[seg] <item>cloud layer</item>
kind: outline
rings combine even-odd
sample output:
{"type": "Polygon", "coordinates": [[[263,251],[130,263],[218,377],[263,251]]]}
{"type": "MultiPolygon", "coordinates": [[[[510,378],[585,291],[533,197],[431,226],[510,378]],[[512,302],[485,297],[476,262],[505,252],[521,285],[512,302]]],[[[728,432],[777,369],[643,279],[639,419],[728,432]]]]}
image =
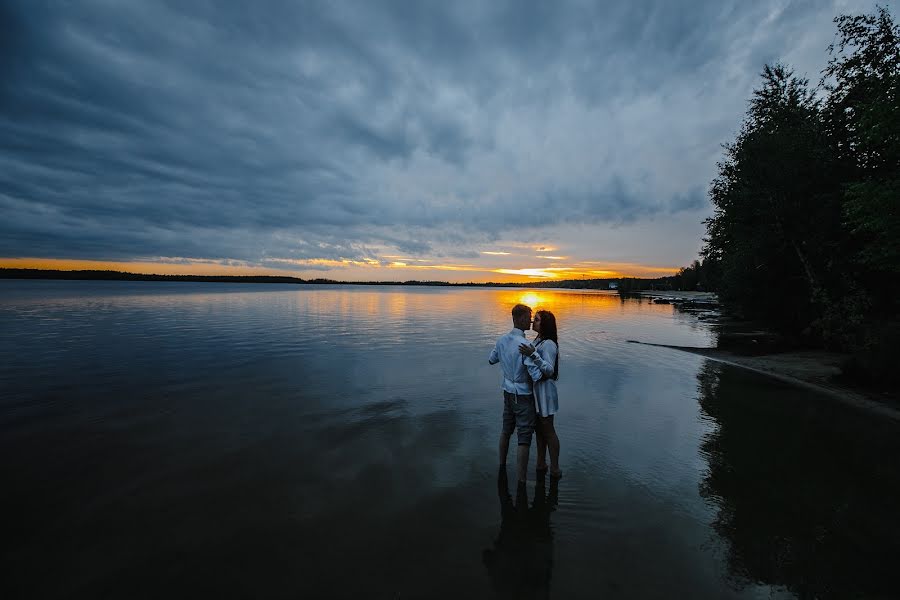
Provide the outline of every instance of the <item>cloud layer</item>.
{"type": "Polygon", "coordinates": [[[630,248],[606,244],[602,232],[657,223],[689,218],[698,223],[708,210],[705,192],[723,143],[732,138],[763,63],[782,59],[814,79],[825,62],[835,14],[871,10],[871,2],[665,2],[234,2],[131,2],[88,0],[76,3],[6,2],[0,15],[0,151],[0,256],[127,260],[169,257],[243,261],[258,265],[327,268],[331,260],[390,262],[393,255],[477,264],[500,246],[579,231],[581,242],[564,250],[577,258],[679,264],[691,259],[699,244],[697,226],[683,229],[678,257],[648,236],[630,248]]]}

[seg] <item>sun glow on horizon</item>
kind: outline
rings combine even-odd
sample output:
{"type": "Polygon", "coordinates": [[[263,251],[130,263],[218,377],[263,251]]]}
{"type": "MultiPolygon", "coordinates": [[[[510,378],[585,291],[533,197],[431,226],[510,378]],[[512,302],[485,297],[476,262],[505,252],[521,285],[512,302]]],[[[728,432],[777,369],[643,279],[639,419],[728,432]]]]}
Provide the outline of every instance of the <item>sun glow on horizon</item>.
{"type": "MultiPolygon", "coordinates": [[[[676,274],[676,267],[661,267],[628,263],[606,263],[598,261],[567,261],[565,257],[536,256],[561,262],[549,267],[527,266],[517,268],[486,264],[476,261],[461,263],[444,262],[439,259],[418,258],[396,255],[384,255],[376,259],[287,258],[269,257],[258,263],[227,259],[207,259],[176,257],[157,257],[133,261],[116,261],[38,258],[0,258],[0,268],[60,270],[102,270],[144,274],[174,275],[291,276],[306,279],[324,278],[351,282],[355,281],[406,280],[416,279],[479,283],[494,282],[512,282],[534,280],[546,281],[572,279],[616,279],[624,277],[652,278],[676,274]],[[408,275],[399,275],[403,271],[409,271],[408,275]]],[[[506,256],[499,256],[497,260],[511,262],[506,256]]]]}
{"type": "Polygon", "coordinates": [[[521,295],[519,299],[519,303],[524,304],[534,309],[534,307],[540,304],[541,300],[540,295],[534,292],[530,291],[521,295]]]}

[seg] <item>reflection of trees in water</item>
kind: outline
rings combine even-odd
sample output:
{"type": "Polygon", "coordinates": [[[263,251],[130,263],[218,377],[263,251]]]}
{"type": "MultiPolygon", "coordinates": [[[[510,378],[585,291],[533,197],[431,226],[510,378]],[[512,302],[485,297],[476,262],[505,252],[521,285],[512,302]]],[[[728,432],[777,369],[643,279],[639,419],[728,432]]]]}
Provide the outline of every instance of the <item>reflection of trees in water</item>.
{"type": "Polygon", "coordinates": [[[501,511],[501,521],[500,530],[492,548],[483,551],[483,560],[499,598],[548,598],[553,560],[553,533],[549,515],[555,510],[558,499],[558,480],[551,478],[549,494],[546,487],[546,474],[538,477],[535,487],[535,497],[533,505],[529,508],[526,485],[518,483],[515,502],[510,495],[506,468],[501,468],[498,475],[497,488],[501,511]]]}
{"type": "Polygon", "coordinates": [[[773,383],[771,387],[763,388],[757,375],[708,361],[698,374],[700,409],[715,422],[718,427],[703,440],[701,450],[710,466],[699,493],[719,507],[713,528],[728,543],[728,569],[738,585],[749,582],[783,586],[802,597],[893,597],[898,585],[891,568],[900,547],[900,528],[895,517],[895,506],[900,490],[897,458],[900,447],[897,425],[863,415],[805,391],[773,383]]]}

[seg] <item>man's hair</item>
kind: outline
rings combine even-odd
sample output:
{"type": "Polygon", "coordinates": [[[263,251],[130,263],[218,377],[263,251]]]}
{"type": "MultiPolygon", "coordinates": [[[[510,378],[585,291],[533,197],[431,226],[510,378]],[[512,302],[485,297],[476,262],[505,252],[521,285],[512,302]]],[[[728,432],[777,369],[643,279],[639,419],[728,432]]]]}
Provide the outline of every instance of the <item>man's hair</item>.
{"type": "Polygon", "coordinates": [[[520,304],[516,304],[511,310],[513,320],[516,321],[532,313],[532,309],[526,305],[520,304]]]}

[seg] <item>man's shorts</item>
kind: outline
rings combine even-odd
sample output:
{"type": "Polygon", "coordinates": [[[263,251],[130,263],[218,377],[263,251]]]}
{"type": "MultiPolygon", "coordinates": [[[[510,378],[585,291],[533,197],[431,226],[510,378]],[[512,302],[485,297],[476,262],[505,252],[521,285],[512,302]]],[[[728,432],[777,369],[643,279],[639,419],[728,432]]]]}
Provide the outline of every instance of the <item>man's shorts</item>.
{"type": "Polygon", "coordinates": [[[517,395],[504,391],[503,431],[504,435],[510,436],[516,429],[518,434],[518,445],[530,446],[532,435],[534,431],[536,420],[535,400],[533,394],[523,395],[517,395]]]}

